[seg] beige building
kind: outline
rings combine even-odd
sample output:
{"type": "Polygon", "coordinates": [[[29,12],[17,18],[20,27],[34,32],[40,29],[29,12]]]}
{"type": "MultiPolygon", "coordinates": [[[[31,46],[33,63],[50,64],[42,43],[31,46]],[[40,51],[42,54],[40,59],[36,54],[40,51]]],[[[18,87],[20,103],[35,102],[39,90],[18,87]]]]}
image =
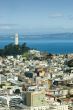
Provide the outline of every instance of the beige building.
{"type": "Polygon", "coordinates": [[[29,109],[27,110],[48,110],[49,109],[49,105],[47,101],[45,99],[45,92],[43,91],[28,91],[26,92],[24,98],[25,96],[25,103],[27,107],[25,107],[29,109]]]}
{"type": "Polygon", "coordinates": [[[43,106],[49,104],[47,103],[46,103],[45,99],[45,95],[44,91],[32,91],[34,92],[30,91],[26,93],[26,100],[27,106],[43,106]]]}

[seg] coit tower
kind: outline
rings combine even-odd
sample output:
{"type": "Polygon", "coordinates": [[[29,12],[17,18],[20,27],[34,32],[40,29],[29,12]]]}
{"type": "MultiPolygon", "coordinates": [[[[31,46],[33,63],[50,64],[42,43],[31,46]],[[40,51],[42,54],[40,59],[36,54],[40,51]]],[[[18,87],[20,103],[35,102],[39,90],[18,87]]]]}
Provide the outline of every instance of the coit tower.
{"type": "Polygon", "coordinates": [[[18,33],[16,33],[15,36],[15,45],[18,45],[19,43],[18,33]]]}

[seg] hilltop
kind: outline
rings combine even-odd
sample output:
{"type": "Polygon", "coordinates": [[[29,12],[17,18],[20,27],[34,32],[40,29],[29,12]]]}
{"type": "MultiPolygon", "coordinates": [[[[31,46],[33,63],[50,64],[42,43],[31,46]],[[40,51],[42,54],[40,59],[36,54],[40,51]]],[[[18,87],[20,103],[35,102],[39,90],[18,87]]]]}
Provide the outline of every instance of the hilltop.
{"type": "Polygon", "coordinates": [[[28,51],[30,48],[26,46],[26,43],[24,43],[21,45],[15,45],[12,43],[11,43],[7,45],[2,49],[0,49],[0,56],[13,55],[18,55],[23,54],[23,53],[28,51]]]}

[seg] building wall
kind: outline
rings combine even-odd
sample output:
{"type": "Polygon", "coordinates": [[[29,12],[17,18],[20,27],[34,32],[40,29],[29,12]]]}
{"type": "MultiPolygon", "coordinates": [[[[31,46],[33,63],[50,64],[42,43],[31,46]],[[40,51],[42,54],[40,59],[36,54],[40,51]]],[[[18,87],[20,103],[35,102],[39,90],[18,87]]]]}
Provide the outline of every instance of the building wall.
{"type": "Polygon", "coordinates": [[[31,106],[31,95],[32,93],[31,92],[27,92],[26,95],[26,104],[27,106],[31,106]]]}
{"type": "Polygon", "coordinates": [[[27,92],[26,99],[27,106],[44,106],[49,104],[45,101],[45,96],[44,92],[27,92]]]}
{"type": "Polygon", "coordinates": [[[57,110],[68,110],[68,105],[60,105],[62,106],[57,106],[57,110]]]}

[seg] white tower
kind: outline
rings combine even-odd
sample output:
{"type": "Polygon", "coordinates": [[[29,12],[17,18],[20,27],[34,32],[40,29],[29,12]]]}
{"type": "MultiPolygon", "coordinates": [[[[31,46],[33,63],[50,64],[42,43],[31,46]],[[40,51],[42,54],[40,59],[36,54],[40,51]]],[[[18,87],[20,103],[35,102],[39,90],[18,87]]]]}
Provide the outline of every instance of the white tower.
{"type": "Polygon", "coordinates": [[[18,45],[19,43],[18,33],[16,33],[15,36],[15,45],[18,45]]]}

